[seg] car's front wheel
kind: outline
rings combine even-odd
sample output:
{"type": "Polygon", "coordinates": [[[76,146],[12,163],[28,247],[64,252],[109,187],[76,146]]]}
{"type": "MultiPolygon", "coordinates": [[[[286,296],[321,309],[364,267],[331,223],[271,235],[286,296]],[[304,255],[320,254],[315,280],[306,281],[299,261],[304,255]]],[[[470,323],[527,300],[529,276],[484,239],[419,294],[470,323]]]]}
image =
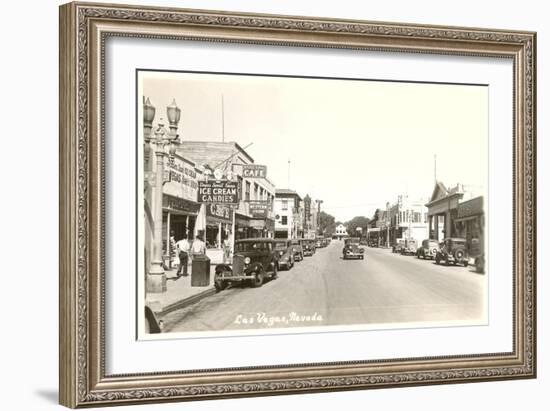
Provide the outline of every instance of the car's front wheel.
{"type": "Polygon", "coordinates": [[[251,280],[251,287],[253,288],[257,288],[262,286],[263,285],[264,277],[263,272],[259,271],[255,271],[257,272],[254,272],[254,279],[251,280]]]}
{"type": "Polygon", "coordinates": [[[227,282],[223,280],[217,279],[214,281],[214,285],[217,292],[219,292],[227,288],[227,282]]]}

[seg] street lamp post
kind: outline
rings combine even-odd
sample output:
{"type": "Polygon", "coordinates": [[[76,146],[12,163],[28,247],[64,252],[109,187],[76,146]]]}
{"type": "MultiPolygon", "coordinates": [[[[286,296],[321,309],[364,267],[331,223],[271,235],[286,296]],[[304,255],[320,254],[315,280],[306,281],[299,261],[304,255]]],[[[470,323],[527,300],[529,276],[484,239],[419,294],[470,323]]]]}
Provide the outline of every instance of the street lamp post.
{"type": "Polygon", "coordinates": [[[162,253],[163,248],[162,235],[162,228],[163,212],[162,208],[164,176],[164,165],[166,156],[175,154],[176,147],[176,142],[178,138],[177,129],[181,113],[174,100],[171,105],[167,107],[167,114],[170,130],[168,131],[164,125],[161,118],[157,127],[154,129],[153,134],[149,140],[151,150],[155,155],[154,173],[152,185],[153,185],[153,193],[152,197],[153,203],[153,247],[151,261],[148,273],[147,282],[147,291],[153,293],[166,292],[166,273],[165,275],[162,253]]]}

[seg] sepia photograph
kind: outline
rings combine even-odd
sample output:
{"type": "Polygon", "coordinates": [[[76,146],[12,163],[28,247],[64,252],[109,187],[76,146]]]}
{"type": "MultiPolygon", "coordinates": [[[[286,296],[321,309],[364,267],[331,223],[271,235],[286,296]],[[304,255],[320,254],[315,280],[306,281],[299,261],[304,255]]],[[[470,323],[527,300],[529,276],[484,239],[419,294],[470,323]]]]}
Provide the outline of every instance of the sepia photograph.
{"type": "Polygon", "coordinates": [[[136,73],[137,148],[136,261],[138,285],[137,339],[250,335],[487,325],[489,268],[486,264],[488,185],[488,86],[484,84],[421,82],[359,78],[311,77],[138,69],[136,73]]]}

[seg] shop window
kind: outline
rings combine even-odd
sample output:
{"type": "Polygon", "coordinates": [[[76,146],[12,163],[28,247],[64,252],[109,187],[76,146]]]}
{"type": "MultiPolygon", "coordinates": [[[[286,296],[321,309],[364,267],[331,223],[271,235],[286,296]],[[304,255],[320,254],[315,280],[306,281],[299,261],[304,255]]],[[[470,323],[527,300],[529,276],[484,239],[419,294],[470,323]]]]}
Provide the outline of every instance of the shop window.
{"type": "Polygon", "coordinates": [[[286,216],[282,216],[281,219],[281,225],[287,225],[288,223],[288,217],[286,216]]]}
{"type": "Polygon", "coordinates": [[[246,184],[245,199],[246,201],[250,201],[250,190],[251,186],[250,182],[247,181],[246,184]]]}

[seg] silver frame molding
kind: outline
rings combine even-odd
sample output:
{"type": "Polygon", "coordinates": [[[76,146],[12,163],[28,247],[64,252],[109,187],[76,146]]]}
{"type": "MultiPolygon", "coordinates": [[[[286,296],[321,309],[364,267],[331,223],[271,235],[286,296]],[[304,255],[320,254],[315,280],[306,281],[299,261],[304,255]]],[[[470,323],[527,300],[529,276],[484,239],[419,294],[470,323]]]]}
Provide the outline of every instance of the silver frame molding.
{"type": "Polygon", "coordinates": [[[71,408],[135,403],[191,400],[435,384],[530,378],[536,377],[536,66],[536,33],[528,32],[297,17],[85,3],[70,3],[60,7],[60,315],[60,403],[71,408]],[[111,36],[249,43],[253,44],[379,50],[409,53],[465,55],[511,58],[514,64],[514,126],[513,135],[514,155],[514,257],[513,352],[480,355],[398,359],[276,366],[129,375],[106,375],[104,364],[104,239],[105,235],[104,222],[104,86],[105,40],[111,36]]]}

